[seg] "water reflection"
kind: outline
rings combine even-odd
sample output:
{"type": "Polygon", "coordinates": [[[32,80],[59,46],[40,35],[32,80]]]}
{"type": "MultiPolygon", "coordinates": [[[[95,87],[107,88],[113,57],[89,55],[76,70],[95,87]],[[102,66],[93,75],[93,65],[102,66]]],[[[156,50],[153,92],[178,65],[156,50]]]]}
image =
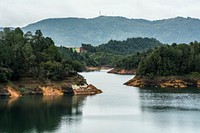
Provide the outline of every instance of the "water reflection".
{"type": "Polygon", "coordinates": [[[186,110],[200,111],[200,89],[194,88],[175,89],[171,88],[144,88],[139,90],[140,100],[141,107],[142,111],[157,111],[184,110],[188,111],[186,110]]]}
{"type": "Polygon", "coordinates": [[[60,125],[63,117],[64,119],[67,124],[76,123],[80,121],[81,119],[74,118],[71,116],[81,116],[82,114],[82,108],[84,101],[86,97],[84,96],[52,96],[54,97],[48,96],[37,96],[29,97],[31,96],[27,97],[7,99],[0,99],[0,132],[13,133],[32,132],[30,131],[39,132],[52,132],[56,130],[60,125]]]}

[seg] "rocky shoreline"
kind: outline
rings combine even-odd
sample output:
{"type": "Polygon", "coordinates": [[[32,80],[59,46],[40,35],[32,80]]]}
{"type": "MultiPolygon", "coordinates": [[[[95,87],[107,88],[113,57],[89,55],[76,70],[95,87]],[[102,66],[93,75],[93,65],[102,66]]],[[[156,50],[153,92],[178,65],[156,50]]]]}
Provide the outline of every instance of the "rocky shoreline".
{"type": "Polygon", "coordinates": [[[132,75],[136,74],[136,71],[135,70],[131,70],[119,69],[115,68],[107,72],[110,73],[114,74],[127,75],[132,75]]]}
{"type": "Polygon", "coordinates": [[[86,67],[86,72],[96,71],[100,71],[101,69],[101,67],[86,67]]]}
{"type": "Polygon", "coordinates": [[[154,87],[169,88],[167,87],[175,88],[179,88],[196,87],[200,87],[200,79],[196,79],[184,77],[175,76],[165,77],[159,77],[153,78],[143,77],[135,76],[134,78],[130,80],[125,83],[124,84],[124,85],[138,87],[154,87]]]}
{"type": "Polygon", "coordinates": [[[69,77],[64,80],[55,82],[49,82],[51,81],[45,82],[41,82],[40,80],[32,78],[23,78],[18,81],[17,81],[10,83],[4,84],[0,84],[0,96],[9,97],[18,97],[26,95],[42,95],[46,96],[51,95],[51,96],[58,95],[92,95],[102,93],[102,91],[98,89],[94,86],[89,84],[88,85],[86,81],[81,75],[77,74],[75,76],[69,77]]]}
{"type": "Polygon", "coordinates": [[[86,72],[98,71],[103,70],[108,70],[113,69],[109,66],[104,66],[92,67],[88,67],[90,66],[86,67],[86,72]]]}

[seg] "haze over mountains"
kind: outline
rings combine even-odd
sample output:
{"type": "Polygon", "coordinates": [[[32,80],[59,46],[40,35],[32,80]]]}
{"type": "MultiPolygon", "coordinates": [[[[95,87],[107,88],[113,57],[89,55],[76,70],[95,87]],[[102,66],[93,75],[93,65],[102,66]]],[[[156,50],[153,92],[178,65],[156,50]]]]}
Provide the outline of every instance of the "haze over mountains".
{"type": "Polygon", "coordinates": [[[200,41],[200,19],[178,17],[169,19],[160,20],[152,21],[141,19],[130,19],[123,17],[100,16],[95,18],[90,19],[80,18],[59,18],[47,19],[31,24],[30,24],[23,28],[24,31],[31,31],[33,32],[38,29],[42,31],[44,35],[50,37],[54,40],[57,45],[75,46],[79,46],[83,43],[95,45],[99,45],[107,42],[111,39],[116,40],[124,40],[128,38],[135,37],[152,37],[157,39],[163,43],[169,43],[167,44],[176,43],[188,43],[195,40],[200,41]]]}

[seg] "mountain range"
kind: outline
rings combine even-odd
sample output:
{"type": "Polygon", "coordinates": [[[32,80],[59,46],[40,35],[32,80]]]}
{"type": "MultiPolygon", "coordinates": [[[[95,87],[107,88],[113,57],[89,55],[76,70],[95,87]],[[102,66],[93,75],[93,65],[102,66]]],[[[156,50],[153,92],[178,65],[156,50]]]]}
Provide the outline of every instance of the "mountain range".
{"type": "Polygon", "coordinates": [[[151,20],[139,19],[129,19],[124,17],[104,16],[99,16],[99,17],[87,19],[85,18],[54,18],[42,20],[38,22],[30,24],[22,28],[24,32],[29,31],[34,32],[39,29],[42,31],[45,36],[49,36],[55,41],[56,45],[75,46],[80,46],[82,43],[87,44],[91,44],[95,46],[105,43],[112,39],[113,40],[126,40],[127,38],[138,37],[146,37],[155,38],[159,40],[160,42],[169,44],[174,43],[188,43],[192,41],[200,41],[200,19],[179,17],[167,19],[150,21],[151,20]]]}

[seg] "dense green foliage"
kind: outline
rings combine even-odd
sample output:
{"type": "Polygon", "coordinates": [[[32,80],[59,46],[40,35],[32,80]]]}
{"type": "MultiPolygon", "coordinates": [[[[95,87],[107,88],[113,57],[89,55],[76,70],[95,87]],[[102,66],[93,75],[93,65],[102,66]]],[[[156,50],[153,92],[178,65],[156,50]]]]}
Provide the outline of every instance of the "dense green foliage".
{"type": "Polygon", "coordinates": [[[188,45],[189,44],[178,44],[180,45],[175,44],[162,46],[154,51],[148,56],[139,63],[138,71],[137,75],[148,76],[174,76],[179,75],[177,76],[188,75],[194,75],[198,76],[200,71],[200,43],[196,42],[193,42],[188,45]]]}
{"type": "MultiPolygon", "coordinates": [[[[122,57],[120,55],[110,54],[112,53],[108,53],[101,51],[103,52],[96,52],[96,50],[92,52],[88,51],[83,53],[77,53],[76,51],[72,51],[72,49],[71,48],[67,48],[62,46],[57,48],[59,49],[59,51],[63,57],[70,57],[71,60],[75,60],[82,64],[84,66],[91,66],[96,67],[94,66],[110,65],[115,64],[118,59],[122,57]]],[[[97,48],[90,45],[87,46],[90,46],[95,49],[97,48]]]]}
{"type": "Polygon", "coordinates": [[[114,63],[115,65],[117,61],[118,63],[118,59],[119,60],[124,56],[120,55],[114,54],[106,52],[97,52],[90,54],[90,58],[95,61],[98,66],[114,66],[114,63]]]}
{"type": "Polygon", "coordinates": [[[63,46],[59,46],[61,47],[58,47],[60,54],[61,52],[62,57],[67,57],[71,59],[71,60],[75,60],[75,61],[80,63],[81,61],[81,65],[84,67],[85,66],[98,66],[97,62],[94,61],[93,58],[90,57],[90,53],[77,53],[77,52],[72,50],[71,48],[67,48],[63,46]]]}
{"type": "Polygon", "coordinates": [[[162,44],[160,42],[153,38],[143,38],[137,37],[139,38],[128,38],[127,40],[121,41],[110,40],[108,43],[97,46],[97,51],[103,51],[109,53],[124,55],[128,55],[133,54],[137,52],[142,52],[152,48],[161,46],[162,44]]]}
{"type": "Polygon", "coordinates": [[[71,59],[66,56],[62,56],[58,49],[54,44],[53,40],[48,37],[44,37],[41,31],[37,30],[34,35],[30,32],[28,32],[25,35],[19,27],[11,31],[9,28],[5,28],[4,31],[0,32],[1,37],[0,38],[0,82],[7,82],[10,80],[17,80],[21,77],[35,77],[39,78],[43,80],[60,80],[69,75],[69,73],[75,71],[79,71],[83,67],[80,63],[76,61],[72,61],[71,59]]]}
{"type": "MultiPolygon", "coordinates": [[[[99,45],[95,47],[89,44],[82,44],[82,48],[86,50],[89,55],[90,58],[99,65],[109,65],[127,69],[130,69],[132,65],[139,61],[136,61],[131,63],[127,63],[130,62],[134,58],[138,58],[140,57],[131,56],[129,55],[137,54],[135,53],[146,51],[153,48],[158,47],[162,45],[160,42],[153,38],[142,38],[138,37],[140,38],[129,38],[126,40],[122,41],[110,40],[108,43],[99,45]]],[[[140,54],[137,56],[141,56],[140,54]]]]}
{"type": "Polygon", "coordinates": [[[33,32],[38,29],[42,30],[46,36],[50,36],[55,42],[58,45],[76,46],[80,47],[81,43],[87,43],[92,44],[96,46],[100,44],[105,43],[112,39],[115,40],[123,40],[129,37],[150,37],[156,38],[162,42],[170,44],[175,42],[176,43],[181,43],[183,42],[188,43],[192,41],[196,40],[200,41],[200,30],[196,27],[200,27],[200,19],[178,17],[174,18],[152,21],[141,19],[130,19],[123,17],[100,16],[98,17],[89,19],[81,18],[62,18],[48,19],[40,21],[36,23],[31,24],[23,28],[24,31],[31,31],[33,32]]]}
{"type": "Polygon", "coordinates": [[[145,59],[148,55],[152,53],[153,51],[154,50],[150,49],[146,52],[139,53],[139,52],[133,55],[127,56],[126,56],[117,62],[116,63],[114,67],[120,69],[130,70],[134,69],[138,69],[139,64],[141,61],[141,60],[145,59]]]}

